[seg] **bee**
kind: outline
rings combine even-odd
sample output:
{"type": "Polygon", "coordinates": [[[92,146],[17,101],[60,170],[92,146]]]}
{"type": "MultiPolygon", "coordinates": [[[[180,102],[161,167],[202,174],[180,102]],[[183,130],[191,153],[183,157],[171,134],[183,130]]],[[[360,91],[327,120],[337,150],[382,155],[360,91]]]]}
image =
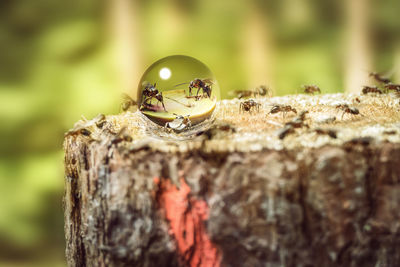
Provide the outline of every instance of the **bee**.
{"type": "Polygon", "coordinates": [[[211,97],[213,81],[210,79],[201,79],[197,78],[188,83],[182,83],[174,86],[177,86],[185,84],[189,84],[189,97],[191,97],[193,88],[197,88],[196,96],[195,97],[197,101],[199,98],[199,93],[201,89],[203,92],[203,97],[206,96],[209,98],[211,97]]]}
{"type": "Polygon", "coordinates": [[[303,85],[304,93],[308,94],[312,94],[313,95],[315,93],[321,93],[321,92],[320,88],[316,85],[303,85]]]}
{"type": "Polygon", "coordinates": [[[382,91],[375,86],[363,86],[362,92],[363,94],[374,93],[382,94],[382,91]]]}
{"type": "Polygon", "coordinates": [[[384,87],[387,91],[391,91],[400,92],[400,84],[397,84],[389,83],[384,86],[384,87]]]}
{"type": "Polygon", "coordinates": [[[179,115],[174,113],[174,114],[176,117],[173,121],[169,122],[166,123],[164,127],[166,128],[164,129],[170,129],[178,132],[190,128],[192,125],[190,120],[189,115],[183,116],[184,115],[179,115]]]}
{"type": "Polygon", "coordinates": [[[336,109],[339,109],[343,111],[342,118],[343,119],[344,114],[349,113],[347,114],[355,115],[359,115],[360,113],[358,109],[353,107],[348,106],[350,105],[344,104],[340,104],[336,106],[336,109]]]}
{"type": "Polygon", "coordinates": [[[130,96],[126,94],[122,94],[123,102],[121,104],[121,108],[123,112],[124,110],[124,112],[130,109],[130,107],[136,106],[137,104],[137,102],[130,97],[130,96]]]}
{"type": "Polygon", "coordinates": [[[369,75],[369,77],[372,77],[376,82],[386,84],[390,83],[392,81],[389,78],[383,77],[382,76],[380,73],[372,72],[370,72],[369,75]]]}
{"type": "Polygon", "coordinates": [[[254,96],[252,97],[271,95],[271,91],[270,88],[266,87],[265,85],[262,85],[252,90],[237,90],[233,91],[233,95],[234,94],[240,99],[249,97],[254,96]]]}
{"type": "Polygon", "coordinates": [[[336,130],[331,129],[327,129],[317,128],[313,130],[316,134],[321,135],[327,135],[332,138],[336,139],[337,138],[337,134],[336,130]]]}
{"type": "Polygon", "coordinates": [[[152,106],[148,101],[151,101],[152,98],[154,98],[158,100],[162,104],[164,111],[167,111],[164,104],[162,92],[161,92],[157,89],[156,88],[156,83],[153,85],[149,83],[145,83],[145,87],[142,92],[142,99],[144,96],[144,99],[140,107],[140,110],[142,110],[146,108],[149,109],[153,109],[152,106]]]}
{"type": "Polygon", "coordinates": [[[279,112],[283,112],[284,116],[285,116],[287,112],[292,112],[296,114],[297,114],[297,110],[289,105],[282,105],[276,104],[278,105],[274,105],[270,111],[269,114],[274,114],[279,112]]]}
{"type": "Polygon", "coordinates": [[[251,109],[256,109],[258,112],[261,105],[252,99],[245,101],[240,103],[239,111],[241,112],[244,111],[250,112],[253,110],[251,109]]]}

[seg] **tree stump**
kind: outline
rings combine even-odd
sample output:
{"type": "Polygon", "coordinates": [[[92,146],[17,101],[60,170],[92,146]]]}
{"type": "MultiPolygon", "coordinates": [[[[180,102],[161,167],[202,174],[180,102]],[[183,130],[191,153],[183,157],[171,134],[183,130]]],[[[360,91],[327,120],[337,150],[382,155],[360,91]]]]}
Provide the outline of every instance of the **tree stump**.
{"type": "Polygon", "coordinates": [[[118,115],[100,116],[90,121],[81,121],[66,136],[64,144],[65,154],[65,195],[64,199],[65,219],[66,253],[68,266],[400,266],[400,105],[395,95],[348,95],[337,94],[312,96],[302,95],[255,99],[261,106],[248,112],[239,110],[240,100],[223,100],[217,104],[213,126],[190,140],[176,141],[152,137],[143,126],[138,112],[128,112],[118,115]],[[290,105],[298,112],[269,112],[275,104],[290,105]],[[341,103],[359,109],[359,114],[344,113],[345,109],[336,108],[341,103]],[[298,115],[305,110],[309,111],[302,120],[298,115]]]}

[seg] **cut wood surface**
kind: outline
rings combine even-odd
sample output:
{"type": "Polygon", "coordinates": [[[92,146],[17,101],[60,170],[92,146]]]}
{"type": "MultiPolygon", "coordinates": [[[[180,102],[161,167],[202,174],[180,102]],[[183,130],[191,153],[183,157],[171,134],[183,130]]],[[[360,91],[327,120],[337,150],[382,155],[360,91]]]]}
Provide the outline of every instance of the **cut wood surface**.
{"type": "Polygon", "coordinates": [[[239,111],[240,103],[246,100],[223,100],[218,103],[211,128],[189,137],[183,133],[183,141],[174,140],[175,133],[165,134],[166,138],[160,138],[157,127],[149,127],[139,112],[127,112],[119,115],[101,116],[89,121],[80,121],[66,136],[64,144],[65,154],[65,195],[64,199],[65,219],[66,253],[69,266],[400,266],[400,103],[396,95],[351,95],[336,94],[311,96],[302,95],[255,99],[261,106],[251,112],[239,111]],[[270,113],[276,104],[290,106],[298,112],[270,113]],[[359,114],[344,113],[337,105],[344,105],[359,110],[359,114]],[[299,123],[300,112],[309,111],[299,123]]]}

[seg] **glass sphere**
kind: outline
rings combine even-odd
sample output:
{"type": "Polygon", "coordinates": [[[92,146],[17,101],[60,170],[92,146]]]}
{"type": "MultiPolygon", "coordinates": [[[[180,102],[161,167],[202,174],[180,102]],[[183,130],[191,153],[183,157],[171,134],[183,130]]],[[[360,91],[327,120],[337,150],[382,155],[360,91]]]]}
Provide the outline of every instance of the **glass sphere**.
{"type": "MultiPolygon", "coordinates": [[[[139,110],[148,118],[155,123],[162,126],[176,125],[176,121],[184,121],[191,126],[198,124],[209,118],[212,114],[216,106],[216,102],[220,95],[220,89],[214,75],[207,66],[200,61],[192,57],[180,55],[176,55],[163,58],[155,62],[145,71],[139,83],[137,97],[139,110]]],[[[182,128],[182,124],[178,127],[182,128]]]]}

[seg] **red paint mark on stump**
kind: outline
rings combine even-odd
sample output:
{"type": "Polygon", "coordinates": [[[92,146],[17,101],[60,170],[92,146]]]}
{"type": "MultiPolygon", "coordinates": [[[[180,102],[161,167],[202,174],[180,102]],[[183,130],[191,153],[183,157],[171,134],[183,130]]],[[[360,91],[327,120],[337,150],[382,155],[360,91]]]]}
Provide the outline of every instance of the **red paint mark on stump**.
{"type": "Polygon", "coordinates": [[[220,254],[217,248],[211,241],[206,232],[204,223],[208,218],[208,204],[203,200],[197,199],[189,195],[191,189],[181,177],[179,190],[169,179],[164,179],[154,178],[154,182],[159,186],[159,196],[158,200],[161,207],[165,212],[166,217],[170,224],[170,233],[173,235],[177,242],[180,257],[184,263],[192,267],[196,266],[203,267],[220,267],[220,254]]]}

